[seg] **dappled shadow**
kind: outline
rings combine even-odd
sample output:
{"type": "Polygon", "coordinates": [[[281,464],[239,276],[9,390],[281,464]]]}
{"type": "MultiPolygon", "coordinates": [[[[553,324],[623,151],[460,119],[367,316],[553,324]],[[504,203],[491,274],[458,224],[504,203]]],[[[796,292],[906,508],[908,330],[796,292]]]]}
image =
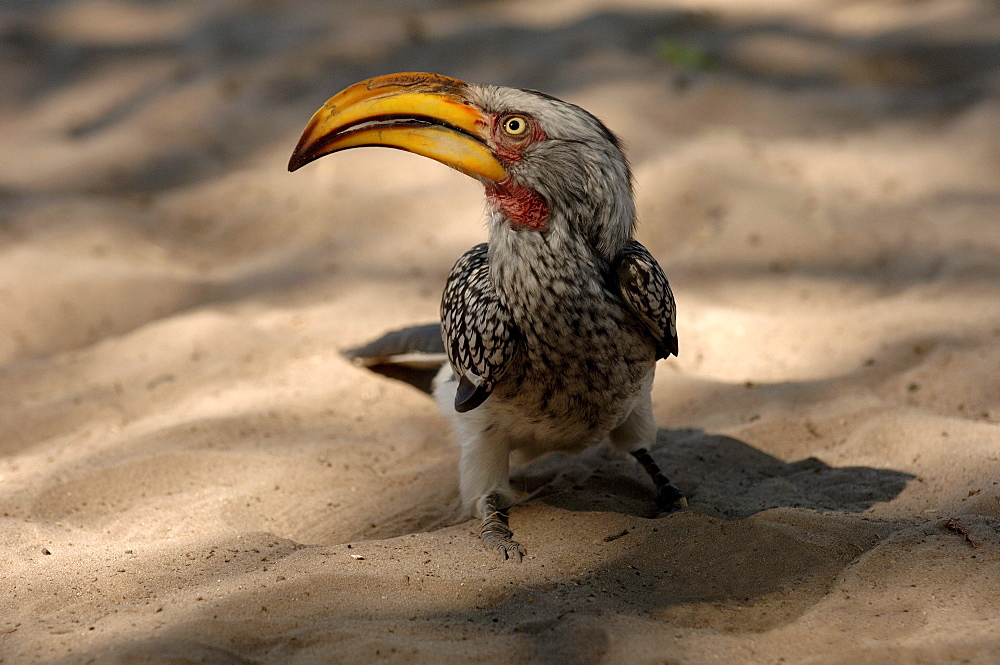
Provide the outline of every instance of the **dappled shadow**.
{"type": "MultiPolygon", "coordinates": [[[[878,391],[878,407],[914,406],[927,413],[982,420],[987,406],[948,391],[973,379],[951,378],[929,397],[933,375],[910,376],[932,348],[972,350],[994,322],[961,323],[953,333],[912,334],[915,324],[881,331],[868,359],[830,379],[745,386],[705,380],[691,387],[690,401],[706,397],[748,425],[770,399],[803,442],[757,441],[692,429],[660,429],[653,453],[667,475],[691,497],[689,510],[656,516],[651,483],[640,467],[605,444],[576,455],[550,454],[517,467],[511,480],[530,500],[512,508],[511,524],[530,552],[524,566],[500,568],[481,544],[457,507],[457,451],[447,447],[444,420],[419,411],[400,419],[348,399],[375,424],[364,434],[305,402],[341,398],[308,391],[278,404],[268,385],[284,355],[266,348],[240,372],[182,375],[189,347],[161,357],[126,385],[93,376],[92,357],[48,369],[80,379],[61,392],[39,381],[3,428],[3,454],[10,459],[44,454],[50,439],[66,438],[44,472],[17,486],[17,501],[5,501],[5,519],[37,520],[28,538],[42,543],[54,523],[98,534],[135,514],[133,529],[145,542],[119,566],[103,551],[88,551],[95,578],[22,577],[50,595],[16,615],[50,623],[6,636],[17,640],[33,629],[53,644],[61,627],[104,635],[64,662],[90,660],[250,663],[335,660],[342,644],[365,656],[358,661],[471,660],[464,639],[483,660],[597,664],[627,624],[654,620],[658,630],[766,631],[807,613],[859,556],[916,514],[910,505],[878,523],[863,513],[898,496],[915,476],[895,468],[831,465],[839,457],[796,419],[799,409],[866,387],[878,391]],[[163,544],[170,531],[155,520],[201,512],[217,517],[220,526],[191,543],[163,544]],[[215,418],[178,413],[233,385],[253,395],[215,418]],[[156,405],[134,409],[149,421],[128,438],[102,430],[123,421],[136,394],[156,405]],[[415,428],[442,449],[391,449],[391,436],[415,428]],[[105,593],[78,625],[69,587],[105,593]],[[379,653],[389,632],[423,639],[409,650],[379,653]],[[84,456],[73,451],[73,433],[105,442],[84,456]],[[361,541],[367,559],[352,560],[344,539],[361,541]],[[442,580],[433,566],[443,561],[452,576],[442,580]],[[268,534],[327,544],[303,546],[268,534]]],[[[754,89],[770,99],[808,96],[815,104],[794,123],[772,122],[762,134],[779,138],[959,113],[997,90],[1000,38],[960,36],[976,22],[981,2],[953,15],[955,30],[830,30],[793,18],[764,20],[709,12],[626,10],[591,12],[557,24],[516,23],[497,2],[440,3],[392,17],[383,42],[352,50],[338,46],[357,26],[345,3],[234,3],[191,16],[193,20],[153,38],[76,39],[42,24],[42,14],[70,3],[10,1],[0,24],[2,108],[52,118],[51,134],[68,152],[88,149],[110,134],[145,143],[124,167],[103,161],[116,145],[95,151],[95,165],[23,186],[0,181],[0,230],[23,236],[54,223],[98,226],[108,210],[55,222],[31,209],[83,194],[96,208],[136,198],[127,218],[147,227],[200,205],[196,199],[150,213],[151,201],[249,168],[285,177],[285,160],[270,157],[331,93],[363,77],[398,70],[432,70],[471,80],[538,88],[562,96],[640,76],[679,98],[709,87],[754,89]],[[190,115],[158,138],[150,111],[169,105],[190,115]],[[437,24],[436,20],[459,6],[483,11],[482,20],[437,24]],[[107,96],[75,109],[71,94],[90,83],[108,84],[90,95],[107,96]]],[[[380,234],[359,223],[350,247],[326,236],[274,249],[302,229],[289,222],[268,242],[241,253],[242,270],[164,272],[149,288],[184,291],[170,307],[146,308],[148,277],[114,273],[126,287],[108,306],[110,325],[72,340],[53,315],[53,351],[77,347],[200,309],[225,311],[253,302],[284,307],[340,296],[353,287],[413,281],[412,268],[391,253],[371,253],[380,234]]],[[[686,254],[671,276],[682,292],[794,276],[873,286],[882,295],[928,282],[981,290],[995,285],[1000,255],[973,237],[936,242],[930,222],[910,233],[886,234],[880,251],[810,256],[792,248],[781,260],[686,254]]],[[[980,220],[1000,204],[997,193],[984,189],[881,201],[901,216],[914,209],[931,218],[957,205],[974,208],[980,220]]],[[[213,233],[211,208],[198,230],[179,223],[162,242],[176,254],[203,245],[206,262],[232,260],[213,233]]],[[[419,256],[429,268],[419,279],[436,289],[455,255],[438,241],[419,256]]],[[[217,333],[192,337],[237,359],[257,341],[233,339],[222,325],[217,333]]],[[[12,395],[40,363],[5,367],[12,395]]],[[[289,202],[276,194],[245,216],[266,218],[289,202]]],[[[958,484],[927,499],[941,506],[971,489],[958,484]]],[[[876,223],[879,210],[836,231],[876,223]]],[[[721,123],[746,129],[734,114],[720,114],[721,123]]],[[[101,286],[101,265],[83,278],[101,286]]],[[[170,3],[121,1],[123,6],[152,7],[170,3]]],[[[42,558],[42,566],[70,553],[66,550],[42,558]]],[[[941,365],[961,375],[962,364],[941,365]]]]}
{"type": "MultiPolygon", "coordinates": [[[[761,511],[782,507],[861,513],[876,503],[891,501],[914,476],[900,471],[867,467],[833,467],[813,457],[786,463],[734,437],[709,434],[701,430],[660,430],[654,454],[666,474],[688,497],[692,510],[729,519],[741,519],[761,511]]],[[[608,510],[647,518],[656,516],[651,482],[640,467],[606,445],[592,448],[576,457],[553,453],[518,469],[511,478],[515,486],[535,492],[547,503],[570,510],[608,510]]]]}
{"type": "MultiPolygon", "coordinates": [[[[821,599],[845,568],[900,525],[868,522],[856,517],[797,509],[775,509],[731,522],[690,510],[650,520],[620,516],[596,525],[587,515],[544,504],[515,507],[514,526],[541,553],[520,564],[477,566],[456,562],[439,567],[458,548],[480,549],[479,540],[452,529],[403,541],[357,543],[349,550],[324,546],[285,548],[268,557],[266,573],[212,562],[204,581],[186,593],[206,602],[172,606],[167,627],[140,641],[122,638],[101,648],[120,654],[125,662],[161,653],[231,663],[286,662],[295,654],[306,656],[321,648],[324,657],[359,653],[388,662],[404,662],[420,653],[461,658],[467,639],[479,655],[503,652],[506,658],[541,663],[599,663],[622,622],[654,620],[669,629],[694,628],[739,633],[763,632],[795,620],[821,599]],[[574,538],[580,561],[570,561],[564,544],[574,538]],[[554,561],[545,544],[562,541],[554,561]],[[404,651],[392,635],[412,636],[404,651]],[[232,591],[219,595],[216,580],[232,591]],[[348,565],[350,555],[361,559],[348,565]]],[[[204,544],[194,555],[199,560],[224,546],[204,544]]],[[[464,662],[493,662],[466,655],[464,662]]],[[[478,551],[484,559],[494,554],[478,551]]]]}
{"type": "MultiPolygon", "coordinates": [[[[687,90],[703,81],[759,85],[776,95],[800,89],[838,99],[829,111],[842,121],[866,126],[913,113],[958,111],[995,88],[1000,62],[1000,41],[940,37],[928,32],[891,30],[859,36],[800,25],[791,19],[765,21],[689,11],[601,11],[545,27],[518,25],[499,13],[452,31],[425,29],[437,21],[435,11],[385,15],[412,27],[373,50],[344,51],[330,46],[331,37],[350,31],[354,15],[322,12],[304,21],[302,7],[287,12],[267,5],[234,5],[193,16],[192,23],[152,39],[74,41],[45,27],[41,2],[11,4],[9,18],[0,25],[0,50],[22,74],[8,86],[5,98],[31,109],[89,79],[107,77],[114,67],[153,62],[168,65],[140,84],[127,84],[98,109],[83,115],[75,110],[61,129],[72,146],[142,121],[143,112],[206,84],[218,93],[192,116],[193,125],[173,143],[153,144],[122,168],[110,168],[108,180],[97,186],[92,180],[99,167],[45,182],[36,192],[0,182],[0,227],[15,214],[23,218],[54,194],[99,192],[101,196],[149,197],[231,174],[282,137],[296,134],[316,105],[336,90],[366,76],[402,69],[428,69],[476,80],[540,88],[565,96],[585,86],[618,80],[630,66],[640,66],[671,88],[682,75],[687,90]],[[674,53],[679,48],[704,56],[688,63],[674,53]],[[750,56],[763,44],[774,57],[750,56]],[[777,61],[793,70],[774,70],[777,61]]],[[[681,289],[748,276],[801,274],[900,287],[937,278],[954,252],[948,247],[935,252],[908,245],[850,262],[831,258],[726,260],[724,265],[701,259],[672,268],[670,275],[681,289]]],[[[181,303],[159,317],[200,306],[255,299],[309,283],[336,291],[361,278],[391,282],[404,276],[391,258],[331,275],[325,267],[341,260],[342,248],[314,245],[288,253],[232,279],[191,279],[181,303]]],[[[214,236],[151,216],[154,242],[181,251],[211,243],[214,236]]],[[[148,312],[129,319],[127,306],[103,316],[112,326],[78,325],[96,330],[58,348],[44,347],[40,353],[77,347],[104,336],[121,334],[150,320],[148,312]]],[[[905,205],[930,215],[944,205],[997,206],[996,193],[984,191],[946,194],[905,205]]],[[[976,264],[962,268],[959,282],[991,282],[1000,259],[984,248],[976,264]]],[[[351,240],[358,255],[379,237],[359,232],[351,240]]],[[[439,251],[425,263],[445,269],[455,257],[439,251]]],[[[976,23],[976,6],[953,19],[957,26],[976,23]]],[[[283,162],[272,164],[275,178],[286,176],[283,162]]],[[[797,128],[775,126],[768,131],[795,133],[797,128]]],[[[131,302],[144,303],[139,285],[131,302]]],[[[272,214],[265,203],[260,215],[272,214]]],[[[442,281],[426,281],[437,289],[442,281]]]]}
{"type": "MultiPolygon", "coordinates": [[[[458,502],[457,455],[444,435],[428,450],[398,450],[388,441],[372,446],[361,445],[345,423],[361,417],[361,413],[331,413],[322,400],[315,411],[257,404],[227,415],[180,418],[163,427],[131,426],[134,433],[93,436],[102,440],[84,458],[73,454],[72,443],[53,447],[50,440],[69,439],[94,419],[73,418],[41,436],[5,439],[3,454],[8,460],[47,451],[52,455],[45,471],[30,485],[0,484],[4,516],[51,524],[71,523],[78,528],[100,530],[119,523],[129,515],[158,514],[184,504],[193,518],[218,520],[242,532],[266,531],[302,542],[342,543],[362,539],[388,538],[437,529],[465,519],[458,502]],[[373,482],[375,477],[388,486],[375,497],[354,491],[373,482]],[[216,498],[206,506],[199,503],[206,492],[216,498]]],[[[206,376],[194,391],[187,380],[164,374],[150,392],[157,394],[160,414],[174,412],[195,396],[215,393],[224,382],[206,376]]],[[[383,426],[433,435],[438,419],[409,415],[403,423],[383,417],[383,426]]],[[[45,407],[49,413],[64,410],[94,413],[81,398],[45,407]]],[[[118,384],[119,409],[127,413],[131,396],[118,384]]],[[[27,418],[33,432],[41,429],[27,418]]],[[[29,416],[40,420],[46,413],[29,416]]]]}
{"type": "MultiPolygon", "coordinates": [[[[236,5],[218,12],[206,11],[192,25],[185,22],[173,34],[145,35],[132,39],[117,36],[112,39],[76,39],[67,35],[54,35],[39,21],[50,18],[54,3],[16,2],[6,7],[10,14],[0,33],[0,52],[19,65],[28,64],[35,75],[23,80],[7,99],[30,103],[93,76],[102,75],[108,66],[132,65],[157,60],[173,60],[177,66],[167,76],[149,82],[96,117],[70,126],[69,136],[83,138],[122,122],[161,96],[206,76],[218,76],[246,64],[268,59],[302,40],[322,38],[321,27],[314,25],[295,25],[285,11],[276,7],[236,5]]],[[[151,13],[147,19],[155,24],[157,14],[151,13]]]]}
{"type": "MultiPolygon", "coordinates": [[[[547,27],[518,25],[499,12],[455,30],[428,30],[440,16],[434,10],[384,15],[411,26],[376,49],[347,51],[331,47],[332,37],[349,32],[356,16],[342,11],[316,12],[317,5],[286,10],[267,5],[233,5],[191,16],[191,22],[154,38],[76,40],[45,25],[53,3],[15,2],[0,25],[0,51],[20,74],[6,87],[5,103],[20,103],[27,113],[86,80],[106,77],[118,67],[153,62],[170,65],[138,84],[127,84],[89,116],[74,110],[62,129],[70,146],[135,123],[146,110],[206,83],[218,91],[178,141],[148,149],[94,190],[102,195],[149,196],[229,175],[280,137],[296,134],[317,104],[338,89],[362,77],[406,68],[440,71],[469,79],[539,88],[565,95],[586,86],[618,80],[630,66],[641,66],[671,87],[683,75],[687,89],[701,81],[760,85],[775,95],[801,89],[838,99],[830,111],[845,122],[870,125],[913,113],[958,111],[994,89],[1000,65],[1000,40],[961,37],[960,27],[976,25],[977,4],[954,16],[954,37],[898,29],[855,36],[785,20],[763,20],[677,10],[593,12],[547,27]],[[676,53],[701,54],[689,63],[676,53]]],[[[669,272],[681,290],[715,281],[771,274],[801,274],[900,287],[937,278],[953,252],[949,248],[931,253],[918,246],[899,247],[852,263],[825,258],[747,261],[729,257],[724,264],[698,259],[669,272]]],[[[231,280],[191,280],[189,297],[165,315],[198,306],[252,299],[312,281],[343,289],[346,272],[324,275],[323,268],[342,254],[339,248],[310,246],[231,280]]],[[[79,170],[87,185],[74,176],[50,179],[35,192],[0,182],[0,229],[15,213],[22,218],[55,194],[88,190],[96,168],[79,170]]],[[[932,216],[939,207],[956,205],[997,206],[995,191],[948,193],[906,205],[932,216]]],[[[91,343],[102,335],[118,335],[150,320],[147,312],[130,319],[116,313],[106,316],[114,324],[45,353],[91,343]]],[[[984,248],[980,259],[957,275],[959,282],[989,283],[1000,260],[984,248]]],[[[401,277],[390,257],[374,266],[350,266],[353,277],[390,282],[401,277]]],[[[156,241],[183,249],[203,243],[197,232],[178,225],[156,241]]],[[[351,241],[356,249],[378,239],[359,231],[351,241]]],[[[430,257],[443,271],[455,256],[430,257]]],[[[130,292],[132,302],[145,301],[138,286],[130,292]]],[[[283,161],[272,166],[276,178],[285,176],[283,161]]],[[[465,6],[482,9],[488,3],[472,2],[465,6]]]]}
{"type": "MultiPolygon", "coordinates": [[[[302,125],[318,104],[336,91],[366,76],[402,70],[439,71],[470,80],[542,89],[557,94],[621,78],[624,62],[661,73],[664,85],[689,87],[701,80],[729,80],[782,92],[801,90],[835,94],[839,102],[830,111],[844,122],[864,125],[902,115],[954,111],[975,102],[994,87],[1000,62],[1000,40],[949,40],[923,33],[890,31],[861,36],[833,32],[787,20],[738,19],[701,11],[600,11],[551,27],[530,27],[509,22],[496,15],[453,32],[429,29],[439,17],[435,12],[384,9],[384,20],[408,27],[375,50],[332,50],[329,43],[351,27],[351,16],[307,6],[290,12],[265,5],[236,5],[201,15],[196,22],[167,35],[121,42],[78,41],[50,34],[38,20],[41,3],[19,3],[0,34],[0,52],[20,75],[8,74],[7,98],[27,107],[91,78],[103,77],[118,63],[171,65],[110,102],[94,115],[76,119],[65,126],[67,141],[82,141],[123,124],[180,92],[210,83],[220,91],[190,135],[135,162],[101,188],[107,193],[152,193],[219,176],[302,125]]],[[[62,181],[49,184],[53,191],[64,191],[74,184],[62,181]]],[[[966,16],[955,21],[975,24],[974,5],[966,16]]]]}

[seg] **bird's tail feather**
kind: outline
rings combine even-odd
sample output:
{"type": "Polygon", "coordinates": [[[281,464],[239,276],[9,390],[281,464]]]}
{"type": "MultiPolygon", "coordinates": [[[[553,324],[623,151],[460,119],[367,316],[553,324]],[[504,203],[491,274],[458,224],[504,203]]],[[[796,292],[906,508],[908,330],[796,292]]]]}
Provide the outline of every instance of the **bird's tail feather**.
{"type": "Polygon", "coordinates": [[[403,381],[429,394],[433,391],[432,383],[435,376],[443,365],[448,362],[441,334],[441,325],[437,323],[411,327],[390,332],[375,340],[359,347],[343,351],[343,355],[355,364],[388,377],[403,381]]]}

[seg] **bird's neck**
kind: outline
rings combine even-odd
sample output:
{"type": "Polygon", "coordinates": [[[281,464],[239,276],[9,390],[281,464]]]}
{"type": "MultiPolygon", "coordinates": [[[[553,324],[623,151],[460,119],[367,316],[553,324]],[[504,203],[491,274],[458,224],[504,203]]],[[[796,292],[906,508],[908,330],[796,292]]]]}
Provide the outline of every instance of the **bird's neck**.
{"type": "Polygon", "coordinates": [[[600,264],[612,264],[631,238],[634,225],[634,205],[629,195],[624,203],[577,205],[569,209],[558,200],[550,204],[546,198],[533,189],[515,184],[511,186],[493,186],[487,189],[488,226],[491,251],[491,263],[498,260],[529,261],[534,254],[554,252],[570,265],[586,265],[593,259],[600,264]]]}
{"type": "Polygon", "coordinates": [[[515,242],[519,237],[524,243],[533,235],[539,235],[579,254],[592,254],[605,263],[612,263],[632,237],[635,220],[635,206],[627,166],[623,166],[623,173],[605,173],[606,177],[581,180],[563,179],[542,180],[529,185],[511,177],[499,183],[486,183],[486,194],[491,244],[502,239],[515,242]]]}
{"type": "Polygon", "coordinates": [[[514,310],[546,308],[546,303],[555,308],[565,305],[564,298],[573,299],[574,294],[602,291],[605,287],[611,259],[604,258],[578,229],[555,213],[551,213],[547,228],[542,231],[530,229],[508,218],[501,212],[493,212],[490,217],[489,263],[494,285],[502,300],[514,310]]]}

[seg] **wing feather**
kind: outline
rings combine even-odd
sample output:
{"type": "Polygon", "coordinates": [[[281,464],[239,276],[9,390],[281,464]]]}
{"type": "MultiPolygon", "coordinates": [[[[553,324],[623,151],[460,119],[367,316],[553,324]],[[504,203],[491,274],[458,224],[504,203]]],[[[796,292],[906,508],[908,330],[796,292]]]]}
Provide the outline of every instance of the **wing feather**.
{"type": "Polygon", "coordinates": [[[632,239],[624,250],[619,260],[616,272],[620,294],[629,308],[642,322],[656,341],[657,359],[664,358],[678,353],[678,341],[676,327],[676,313],[675,300],[666,277],[658,263],[643,245],[632,239]]]}
{"type": "Polygon", "coordinates": [[[487,244],[483,243],[472,248],[461,257],[453,268],[446,283],[441,306],[442,333],[446,352],[459,385],[456,395],[455,409],[464,413],[481,405],[491,393],[520,348],[521,338],[509,312],[501,303],[495,291],[489,273],[487,244]]]}

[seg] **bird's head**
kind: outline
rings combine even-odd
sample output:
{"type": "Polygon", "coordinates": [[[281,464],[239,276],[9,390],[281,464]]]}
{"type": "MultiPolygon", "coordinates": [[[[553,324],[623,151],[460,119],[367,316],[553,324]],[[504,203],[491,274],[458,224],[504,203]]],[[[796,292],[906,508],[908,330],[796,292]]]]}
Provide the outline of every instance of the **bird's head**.
{"type": "Polygon", "coordinates": [[[487,201],[494,219],[516,233],[581,232],[599,254],[612,258],[631,236],[635,215],[629,167],[618,138],[595,117],[579,107],[538,92],[469,83],[434,74],[406,73],[376,77],[356,84],[333,96],[313,115],[289,161],[290,172],[322,156],[354,147],[379,146],[396,148],[429,157],[477,179],[485,185],[487,201]]]}

